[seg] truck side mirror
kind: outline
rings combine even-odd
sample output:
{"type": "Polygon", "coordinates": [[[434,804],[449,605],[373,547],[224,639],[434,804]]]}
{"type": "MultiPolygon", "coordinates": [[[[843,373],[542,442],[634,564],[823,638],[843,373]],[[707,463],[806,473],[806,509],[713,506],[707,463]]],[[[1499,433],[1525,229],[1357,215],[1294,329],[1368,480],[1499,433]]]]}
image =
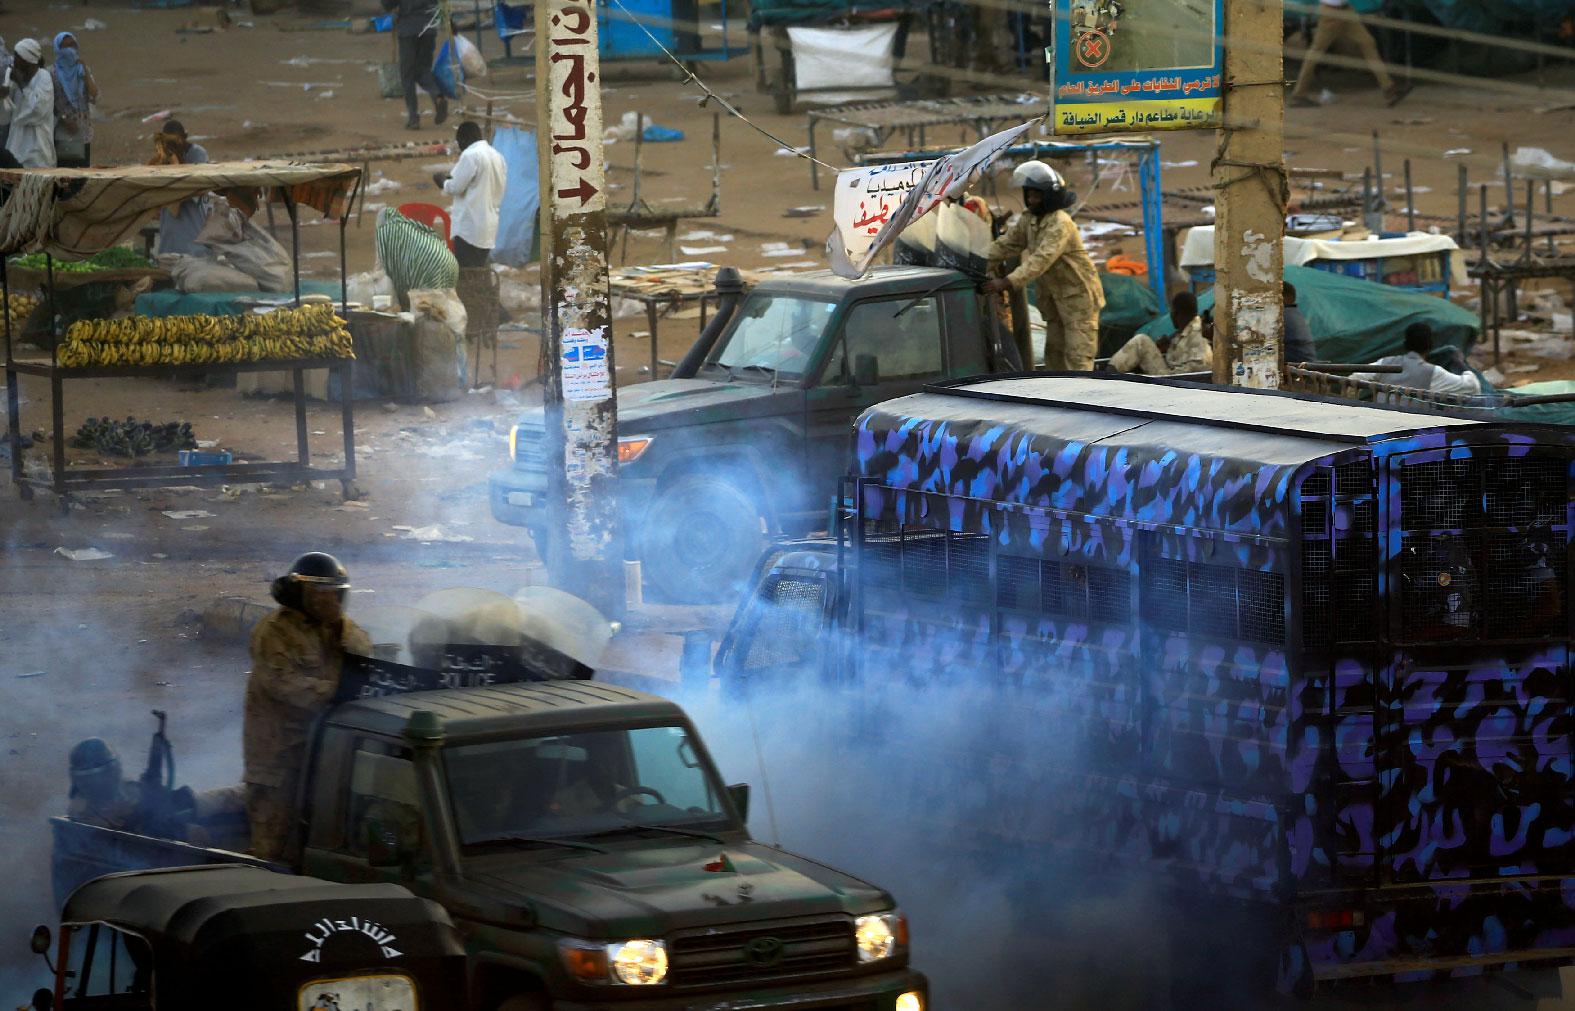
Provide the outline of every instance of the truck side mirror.
{"type": "Polygon", "coordinates": [[[33,953],[43,955],[49,952],[52,942],[52,933],[47,925],[39,925],[33,930],[30,941],[30,946],[33,953]]]}
{"type": "Polygon", "coordinates": [[[878,385],[879,380],[879,374],[877,357],[873,354],[859,354],[854,357],[853,380],[855,385],[861,387],[878,385]]]}
{"type": "Polygon", "coordinates": [[[747,823],[748,819],[750,788],[747,783],[731,784],[727,788],[728,794],[742,821],[747,823]]]}

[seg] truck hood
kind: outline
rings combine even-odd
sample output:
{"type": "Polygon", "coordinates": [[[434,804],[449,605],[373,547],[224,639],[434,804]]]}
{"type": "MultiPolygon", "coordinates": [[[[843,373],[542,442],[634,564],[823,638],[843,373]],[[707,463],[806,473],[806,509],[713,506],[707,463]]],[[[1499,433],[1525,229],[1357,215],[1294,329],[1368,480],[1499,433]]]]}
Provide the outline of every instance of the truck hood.
{"type": "Polygon", "coordinates": [[[518,854],[481,857],[467,865],[465,876],[474,882],[518,897],[533,908],[541,927],[580,937],[604,939],[665,935],[679,929],[837,913],[856,915],[891,908],[892,897],[877,887],[797,855],[749,841],[723,844],[641,840],[639,844],[611,843],[605,855],[586,851],[563,854],[553,851],[527,864],[518,854]]]}
{"type": "MultiPolygon", "coordinates": [[[[796,385],[782,385],[773,389],[769,383],[717,382],[701,379],[667,379],[638,384],[617,391],[618,426],[621,434],[642,434],[674,427],[685,427],[709,423],[790,414],[800,409],[803,391],[796,385]]],[[[521,415],[521,423],[541,427],[544,423],[544,408],[536,407],[521,415]]]]}

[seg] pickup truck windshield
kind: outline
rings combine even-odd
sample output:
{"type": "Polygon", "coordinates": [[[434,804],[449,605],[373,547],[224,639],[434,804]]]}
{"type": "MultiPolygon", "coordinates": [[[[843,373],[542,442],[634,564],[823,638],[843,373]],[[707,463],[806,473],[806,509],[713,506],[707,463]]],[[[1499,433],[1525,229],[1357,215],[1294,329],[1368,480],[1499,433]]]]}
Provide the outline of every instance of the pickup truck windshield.
{"type": "Polygon", "coordinates": [[[712,365],[723,367],[732,379],[751,374],[768,378],[800,378],[809,367],[827,324],[835,308],[835,303],[783,295],[757,294],[748,297],[739,309],[737,321],[726,341],[710,360],[712,365]]]}
{"type": "Polygon", "coordinates": [[[712,773],[700,760],[685,729],[674,725],[625,730],[592,731],[451,747],[444,754],[450,793],[462,845],[469,847],[514,838],[571,838],[634,826],[725,827],[726,818],[712,773]]]}

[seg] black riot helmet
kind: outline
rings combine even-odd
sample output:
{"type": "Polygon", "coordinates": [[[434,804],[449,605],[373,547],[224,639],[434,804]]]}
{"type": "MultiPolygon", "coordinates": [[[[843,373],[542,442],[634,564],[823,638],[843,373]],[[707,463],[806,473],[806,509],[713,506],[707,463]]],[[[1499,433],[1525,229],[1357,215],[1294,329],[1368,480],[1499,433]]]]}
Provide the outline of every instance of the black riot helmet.
{"type": "Polygon", "coordinates": [[[69,755],[69,765],[71,784],[70,797],[85,796],[97,802],[113,795],[122,779],[121,763],[114,749],[101,738],[90,738],[80,742],[73,747],[69,755]]]}
{"type": "Polygon", "coordinates": [[[1043,208],[1046,213],[1074,206],[1077,194],[1067,188],[1064,178],[1053,167],[1039,160],[1029,160],[1020,165],[1012,172],[1012,185],[1026,190],[1031,189],[1040,192],[1044,199],[1043,208]]]}
{"type": "Polygon", "coordinates": [[[302,588],[310,586],[337,590],[342,600],[351,585],[346,568],[335,557],[323,552],[309,552],[297,558],[286,575],[274,580],[271,589],[271,596],[281,605],[297,610],[303,610],[302,588]]]}

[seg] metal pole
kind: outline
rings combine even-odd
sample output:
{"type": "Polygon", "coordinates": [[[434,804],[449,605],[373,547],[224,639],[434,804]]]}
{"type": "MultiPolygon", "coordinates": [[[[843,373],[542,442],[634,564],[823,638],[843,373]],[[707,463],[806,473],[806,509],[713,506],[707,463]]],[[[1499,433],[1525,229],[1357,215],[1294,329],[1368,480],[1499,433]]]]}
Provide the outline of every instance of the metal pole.
{"type": "Polygon", "coordinates": [[[60,335],[58,331],[58,311],[54,279],[53,259],[52,254],[46,253],[46,287],[50,330],[52,347],[51,352],[51,367],[58,367],[58,352],[60,341],[60,335]]]}
{"type": "Polygon", "coordinates": [[[281,187],[291,224],[291,233],[292,243],[291,252],[295,302],[299,306],[301,297],[301,289],[299,255],[299,234],[298,213],[293,194],[288,187],[281,187]]]}
{"type": "MultiPolygon", "coordinates": [[[[1263,82],[1281,82],[1284,70],[1281,46],[1226,46],[1222,82],[1226,123],[1219,135],[1215,174],[1217,221],[1216,349],[1213,372],[1216,382],[1263,388],[1279,388],[1283,369],[1283,239],[1288,188],[1284,159],[1284,88],[1261,86],[1263,82]]],[[[1261,3],[1226,3],[1222,36],[1234,39],[1281,39],[1284,6],[1280,0],[1265,0],[1261,3]]]]}
{"type": "Polygon", "coordinates": [[[1403,163],[1405,195],[1406,199],[1407,231],[1413,233],[1416,229],[1414,199],[1410,159],[1406,158],[1403,163]]]}
{"type": "Polygon", "coordinates": [[[622,615],[626,600],[618,519],[614,345],[611,334],[603,127],[596,7],[585,0],[540,0],[536,5],[536,67],[542,220],[543,346],[548,370],[545,393],[550,468],[548,500],[551,520],[543,558],[554,584],[588,601],[608,616],[622,615]]]}
{"type": "Polygon", "coordinates": [[[1502,145],[1502,167],[1504,187],[1506,194],[1504,228],[1509,229],[1514,227],[1514,195],[1508,145],[1506,140],[1502,145]]]}
{"type": "Polygon", "coordinates": [[[1457,245],[1465,246],[1469,240],[1467,225],[1468,175],[1466,165],[1462,163],[1457,166],[1457,196],[1458,200],[1457,245]]]}
{"type": "Polygon", "coordinates": [[[1373,158],[1374,188],[1376,197],[1373,208],[1373,212],[1379,215],[1380,224],[1377,230],[1382,231],[1382,213],[1386,206],[1384,180],[1381,159],[1381,148],[1379,131],[1375,129],[1372,133],[1373,143],[1373,158]]]}
{"type": "MultiPolygon", "coordinates": [[[[1546,213],[1551,223],[1553,216],[1553,202],[1552,179],[1544,180],[1545,206],[1546,213]]],[[[1551,231],[1547,236],[1547,254],[1551,257],[1556,255],[1556,247],[1554,235],[1551,231]]]]}

